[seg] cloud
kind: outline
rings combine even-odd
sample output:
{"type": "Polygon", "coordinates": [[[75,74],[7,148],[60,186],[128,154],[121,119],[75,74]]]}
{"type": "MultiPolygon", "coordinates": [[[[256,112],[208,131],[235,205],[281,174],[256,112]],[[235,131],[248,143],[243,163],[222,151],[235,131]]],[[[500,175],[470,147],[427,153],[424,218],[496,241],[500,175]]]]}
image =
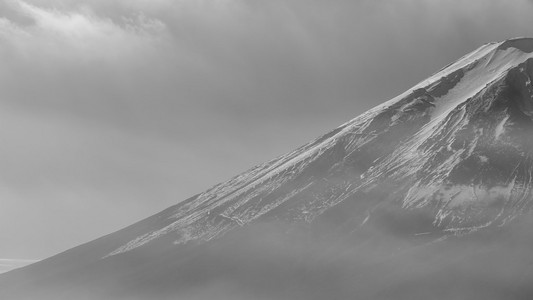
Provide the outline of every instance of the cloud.
{"type": "Polygon", "coordinates": [[[11,270],[25,266],[35,262],[37,262],[37,260],[23,259],[0,259],[0,274],[3,273],[7,272],[11,270]]]}
{"type": "Polygon", "coordinates": [[[129,53],[137,51],[152,39],[164,33],[165,27],[161,22],[139,15],[135,18],[125,18],[122,26],[109,19],[97,17],[89,9],[76,11],[61,11],[57,9],[46,9],[21,1],[10,1],[12,10],[31,20],[31,24],[20,25],[6,18],[2,19],[1,33],[5,43],[14,47],[22,56],[35,61],[44,58],[36,56],[39,52],[47,58],[54,55],[56,59],[64,59],[72,55],[79,55],[75,58],[97,59],[98,58],[117,59],[129,56],[129,53]]]}

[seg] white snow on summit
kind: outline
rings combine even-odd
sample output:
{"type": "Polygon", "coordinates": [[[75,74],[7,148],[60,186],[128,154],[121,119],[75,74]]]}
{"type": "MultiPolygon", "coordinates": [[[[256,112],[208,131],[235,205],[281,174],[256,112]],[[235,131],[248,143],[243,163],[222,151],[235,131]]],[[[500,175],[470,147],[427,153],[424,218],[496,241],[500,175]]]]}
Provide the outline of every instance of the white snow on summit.
{"type": "MultiPolygon", "coordinates": [[[[261,218],[273,217],[310,222],[327,210],[362,193],[379,188],[381,183],[392,179],[410,185],[403,196],[403,208],[420,208],[438,204],[434,225],[439,226],[448,218],[447,232],[459,229],[466,221],[460,208],[479,204],[481,198],[505,197],[510,204],[519,192],[518,181],[526,180],[521,169],[509,175],[510,179],[496,182],[497,186],[487,186],[494,175],[474,175],[467,180],[481,180],[477,183],[465,182],[449,183],[468,171],[468,164],[487,169],[495,160],[496,147],[515,147],[507,142],[505,138],[512,119],[509,109],[497,110],[493,104],[507,101],[504,89],[519,88],[532,95],[526,62],[533,57],[533,39],[517,38],[502,42],[486,44],[419,83],[404,93],[364,113],[325,135],[287,154],[253,168],[196,196],[191,200],[177,205],[172,214],[164,218],[163,225],[144,232],[105,256],[111,256],[132,250],[172,233],[172,245],[178,245],[193,241],[208,241],[236,228],[244,226],[261,218]],[[493,111],[491,119],[485,120],[481,113],[493,111]],[[509,81],[516,81],[520,87],[511,87],[509,81]]],[[[504,215],[503,209],[492,217],[499,218],[504,215]]],[[[525,114],[529,114],[527,102],[522,108],[525,114]]],[[[480,224],[463,228],[482,228],[480,224]]]]}

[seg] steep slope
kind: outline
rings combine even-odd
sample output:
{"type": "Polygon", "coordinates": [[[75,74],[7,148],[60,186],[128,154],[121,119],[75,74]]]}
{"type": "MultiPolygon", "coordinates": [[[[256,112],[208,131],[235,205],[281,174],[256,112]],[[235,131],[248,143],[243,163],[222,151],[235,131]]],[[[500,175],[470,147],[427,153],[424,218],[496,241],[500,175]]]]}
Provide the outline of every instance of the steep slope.
{"type": "Polygon", "coordinates": [[[530,233],[526,230],[533,201],[533,88],[530,83],[533,72],[533,39],[520,38],[484,45],[393,99],[363,114],[296,150],[252,169],[132,226],[28,267],[0,276],[1,299],[31,299],[48,296],[54,299],[92,299],[173,297],[177,295],[185,299],[238,298],[279,299],[392,298],[437,297],[428,290],[413,288],[413,281],[438,289],[451,283],[448,271],[459,272],[458,277],[464,279],[461,264],[468,262],[478,269],[488,268],[492,272],[509,267],[501,277],[472,281],[473,275],[456,284],[460,290],[442,292],[449,299],[471,293],[472,297],[520,298],[531,293],[524,288],[533,278],[527,263],[529,244],[514,249],[502,248],[502,243],[518,243],[530,233]],[[501,289],[490,284],[503,281],[507,282],[501,289]],[[420,264],[419,256],[428,256],[427,263],[420,264]],[[380,285],[370,284],[379,278],[384,282],[380,285]]]}

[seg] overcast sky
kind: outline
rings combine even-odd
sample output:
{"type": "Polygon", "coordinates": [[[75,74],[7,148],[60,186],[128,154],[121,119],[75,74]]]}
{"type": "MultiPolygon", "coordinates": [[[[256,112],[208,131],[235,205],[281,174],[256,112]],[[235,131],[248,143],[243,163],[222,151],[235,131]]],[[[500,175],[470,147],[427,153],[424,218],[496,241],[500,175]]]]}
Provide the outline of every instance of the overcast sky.
{"type": "Polygon", "coordinates": [[[0,0],[0,258],[41,259],[116,230],[187,198],[256,164],[287,152],[407,89],[449,63],[484,43],[533,34],[533,2],[522,0],[209,0],[0,0]]]}

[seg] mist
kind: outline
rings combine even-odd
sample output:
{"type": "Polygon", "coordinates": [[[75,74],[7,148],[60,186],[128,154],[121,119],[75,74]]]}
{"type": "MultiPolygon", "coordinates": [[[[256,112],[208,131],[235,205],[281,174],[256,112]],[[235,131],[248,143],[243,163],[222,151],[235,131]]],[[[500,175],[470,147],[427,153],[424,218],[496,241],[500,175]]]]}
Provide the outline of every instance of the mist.
{"type": "Polygon", "coordinates": [[[412,222],[431,217],[423,212],[410,213],[407,217],[404,211],[391,211],[390,207],[385,210],[376,209],[367,223],[349,235],[340,234],[340,227],[323,222],[311,228],[280,223],[261,223],[237,230],[223,239],[195,247],[178,248],[179,255],[154,250],[140,249],[126,255],[117,261],[101,262],[99,266],[88,266],[85,270],[64,274],[55,286],[44,280],[45,290],[39,289],[39,281],[32,286],[37,290],[29,299],[63,299],[139,299],[182,299],[186,300],[213,299],[256,299],[267,300],[290,299],[477,299],[524,299],[533,292],[530,284],[532,277],[529,257],[533,246],[530,229],[533,218],[529,213],[505,228],[491,227],[490,231],[483,231],[465,236],[445,236],[437,231],[418,235],[420,226],[412,226],[412,222]],[[145,257],[149,257],[158,268],[138,272],[145,257]],[[97,271],[108,270],[112,275],[97,271]]]}

